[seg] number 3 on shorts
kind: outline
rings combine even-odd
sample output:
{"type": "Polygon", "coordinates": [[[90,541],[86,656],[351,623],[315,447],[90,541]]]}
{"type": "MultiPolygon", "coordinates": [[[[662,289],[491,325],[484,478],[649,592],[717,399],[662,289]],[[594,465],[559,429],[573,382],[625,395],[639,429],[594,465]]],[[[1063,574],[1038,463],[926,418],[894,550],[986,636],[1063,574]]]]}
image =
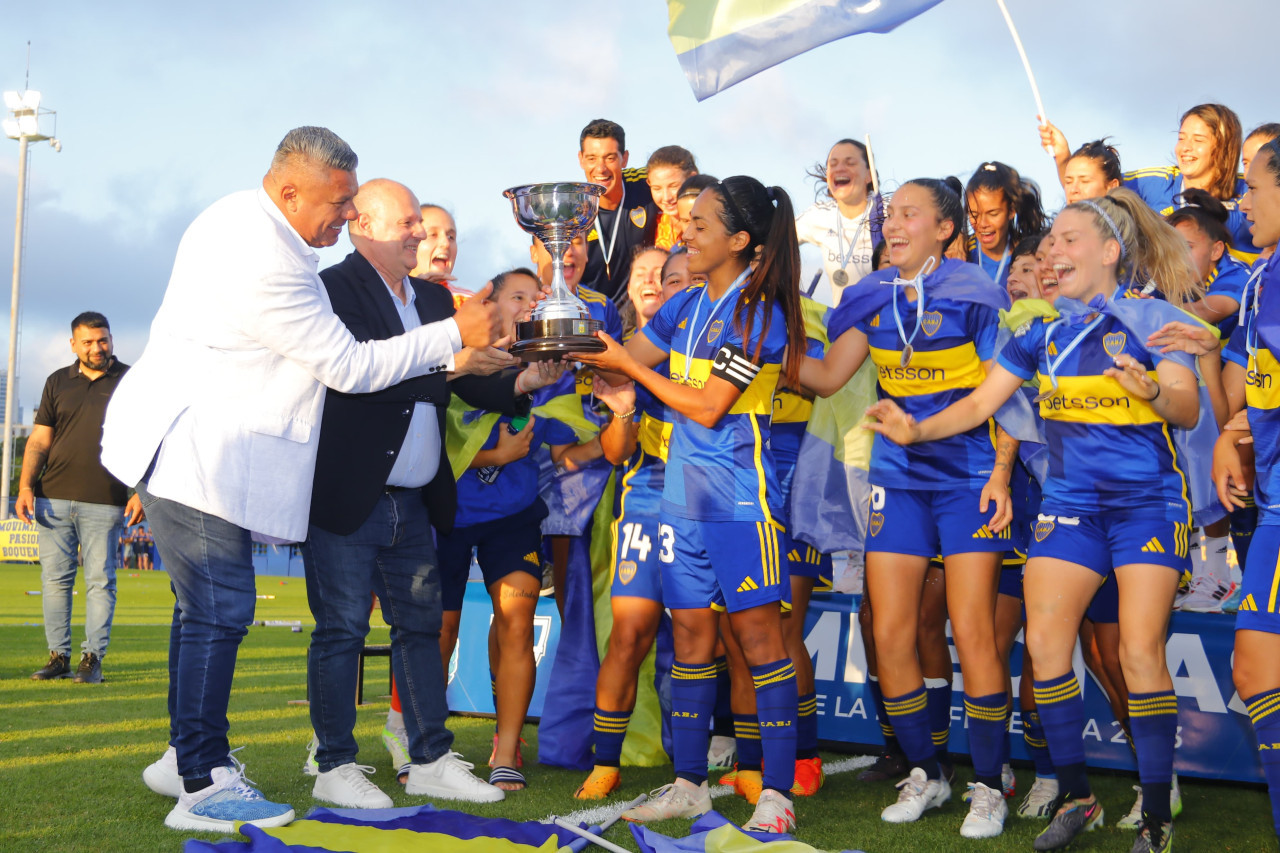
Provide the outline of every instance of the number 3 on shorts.
{"type": "Polygon", "coordinates": [[[659,524],[659,533],[661,540],[661,549],[659,555],[659,560],[664,563],[671,564],[674,559],[674,553],[673,549],[674,541],[674,535],[673,528],[667,524],[659,524]]]}

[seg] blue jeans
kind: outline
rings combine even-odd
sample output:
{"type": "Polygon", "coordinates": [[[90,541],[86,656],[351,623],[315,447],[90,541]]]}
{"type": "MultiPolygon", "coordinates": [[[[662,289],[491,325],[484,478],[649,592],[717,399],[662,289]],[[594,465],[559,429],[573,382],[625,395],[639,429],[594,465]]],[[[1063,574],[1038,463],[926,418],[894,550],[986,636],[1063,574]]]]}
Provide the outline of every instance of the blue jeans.
{"type": "Polygon", "coordinates": [[[41,567],[43,618],[49,651],[70,654],[72,595],[78,562],[83,561],[85,585],[86,637],[81,651],[103,657],[107,650],[116,599],[116,572],[119,566],[118,544],[124,528],[123,507],[58,499],[37,498],[33,517],[38,527],[37,535],[41,567]]]}
{"type": "Polygon", "coordinates": [[[454,735],[445,727],[448,714],[445,679],[440,657],[441,593],[433,534],[419,489],[392,492],[381,496],[371,515],[355,533],[344,536],[330,533],[312,525],[302,546],[309,604],[316,623],[307,664],[311,721],[320,745],[315,755],[322,773],[355,760],[358,750],[353,731],[356,720],[355,695],[359,656],[368,632],[372,593],[380,598],[383,617],[391,627],[392,667],[404,711],[409,755],[414,763],[432,762],[450,750],[454,735]]]}
{"type": "Polygon", "coordinates": [[[179,774],[187,778],[207,776],[214,767],[230,765],[227,713],[238,647],[254,617],[256,588],[249,531],[208,513],[148,493],[144,481],[136,486],[175,594],[169,652],[169,686],[170,742],[176,749],[179,774]]]}

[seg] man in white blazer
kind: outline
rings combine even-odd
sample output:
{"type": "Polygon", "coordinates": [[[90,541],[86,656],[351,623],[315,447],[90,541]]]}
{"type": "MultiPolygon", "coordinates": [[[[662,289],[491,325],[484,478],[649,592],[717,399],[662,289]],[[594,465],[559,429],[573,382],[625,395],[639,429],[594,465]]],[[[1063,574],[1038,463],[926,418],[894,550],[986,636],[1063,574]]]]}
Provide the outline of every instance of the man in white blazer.
{"type": "Polygon", "coordinates": [[[277,149],[260,189],[235,193],[216,202],[195,219],[180,242],[171,278],[144,352],[116,390],[104,423],[102,462],[114,476],[137,487],[176,594],[169,658],[170,748],[143,775],[149,787],[178,799],[165,824],[184,831],[233,831],[236,820],[277,827],[293,820],[292,807],[268,801],[246,781],[241,764],[229,753],[227,711],[237,649],[253,617],[256,593],[250,536],[267,541],[301,541],[306,535],[319,427],[326,387],[354,394],[377,391],[411,377],[454,369],[454,353],[465,346],[486,347],[498,336],[499,323],[494,306],[483,299],[469,300],[452,318],[427,324],[392,339],[358,342],[334,313],[318,273],[316,248],[334,244],[346,223],[355,218],[356,156],[346,143],[325,128],[303,127],[289,132],[277,149]]]}

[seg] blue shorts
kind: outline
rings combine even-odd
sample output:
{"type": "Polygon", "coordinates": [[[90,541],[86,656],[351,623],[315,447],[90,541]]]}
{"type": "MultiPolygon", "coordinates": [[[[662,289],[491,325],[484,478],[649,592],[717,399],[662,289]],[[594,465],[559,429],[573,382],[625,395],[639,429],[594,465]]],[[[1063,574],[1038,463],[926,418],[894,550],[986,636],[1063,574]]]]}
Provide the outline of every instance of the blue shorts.
{"type": "Polygon", "coordinates": [[[788,532],[780,531],[778,535],[780,546],[786,556],[789,573],[792,577],[801,577],[815,580],[817,586],[821,586],[822,578],[826,578],[829,587],[833,572],[831,555],[821,553],[810,545],[793,539],[788,532]]]}
{"type": "Polygon", "coordinates": [[[461,611],[471,565],[473,548],[487,588],[513,572],[522,571],[541,579],[542,575],[542,541],[541,522],[547,515],[547,508],[541,499],[536,499],[532,505],[510,516],[454,529],[450,534],[437,536],[437,551],[440,573],[442,609],[446,611],[461,611]]]}
{"type": "Polygon", "coordinates": [[[613,543],[614,553],[611,593],[613,597],[638,597],[661,603],[663,599],[661,572],[662,563],[674,560],[674,534],[671,528],[660,523],[659,513],[662,496],[661,486],[655,489],[643,484],[636,485],[635,470],[629,470],[623,474],[620,487],[618,517],[613,526],[613,543]]]}
{"type": "Polygon", "coordinates": [[[991,532],[987,525],[993,511],[979,512],[981,489],[929,490],[911,490],[887,488],[872,485],[871,490],[871,508],[866,551],[920,556],[929,558],[975,552],[1005,552],[1013,549],[1013,543],[1008,536],[1008,529],[999,534],[991,532]]]}
{"type": "Polygon", "coordinates": [[[1235,626],[1237,630],[1253,630],[1280,634],[1280,525],[1259,523],[1255,529],[1248,551],[1248,562],[1244,572],[1240,603],[1235,626]]]}
{"type": "Polygon", "coordinates": [[[670,609],[697,609],[709,607],[735,612],[770,603],[790,604],[790,584],[788,567],[779,547],[780,529],[773,523],[762,521],[702,521],[664,514],[661,522],[672,531],[674,539],[674,561],[661,563],[664,602],[670,609]]]}
{"type": "Polygon", "coordinates": [[[1106,577],[1102,585],[1097,591],[1086,611],[1085,617],[1096,624],[1118,624],[1118,585],[1113,572],[1106,577]]]}
{"type": "Polygon", "coordinates": [[[1023,572],[1023,563],[1008,564],[1007,560],[1000,572],[998,594],[1007,596],[1021,600],[1023,596],[1022,586],[1023,572]]]}
{"type": "Polygon", "coordinates": [[[1133,564],[1152,564],[1166,566],[1179,572],[1189,570],[1189,524],[1170,520],[1162,510],[1135,510],[1124,512],[1110,512],[1078,517],[1068,517],[1039,513],[1029,550],[1028,558],[1049,557],[1080,565],[1106,577],[1115,567],[1133,564]]]}

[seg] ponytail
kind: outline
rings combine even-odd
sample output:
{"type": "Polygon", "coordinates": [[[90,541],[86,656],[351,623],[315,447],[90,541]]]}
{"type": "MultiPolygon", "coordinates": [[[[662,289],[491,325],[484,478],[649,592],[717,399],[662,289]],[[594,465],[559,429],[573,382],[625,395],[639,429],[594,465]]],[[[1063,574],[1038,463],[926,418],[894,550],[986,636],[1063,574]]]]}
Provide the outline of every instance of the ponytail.
{"type": "Polygon", "coordinates": [[[721,203],[720,220],[730,233],[747,232],[749,243],[744,253],[751,269],[750,275],[738,298],[734,312],[745,342],[753,337],[756,312],[749,309],[758,302],[763,306],[763,324],[751,360],[756,361],[771,325],[772,309],[775,302],[782,310],[786,323],[788,341],[783,369],[784,382],[794,385],[798,380],[799,370],[807,348],[805,329],[800,307],[799,281],[800,258],[794,211],[789,195],[780,187],[766,187],[754,178],[736,175],[707,188],[719,196],[721,203]]]}
{"type": "Polygon", "coordinates": [[[1008,243],[1014,246],[1024,238],[1043,230],[1046,218],[1042,207],[1039,189],[1034,182],[1021,178],[1016,169],[998,161],[990,161],[982,164],[973,174],[965,187],[964,196],[968,200],[978,189],[1001,193],[1010,211],[1008,243]]]}

